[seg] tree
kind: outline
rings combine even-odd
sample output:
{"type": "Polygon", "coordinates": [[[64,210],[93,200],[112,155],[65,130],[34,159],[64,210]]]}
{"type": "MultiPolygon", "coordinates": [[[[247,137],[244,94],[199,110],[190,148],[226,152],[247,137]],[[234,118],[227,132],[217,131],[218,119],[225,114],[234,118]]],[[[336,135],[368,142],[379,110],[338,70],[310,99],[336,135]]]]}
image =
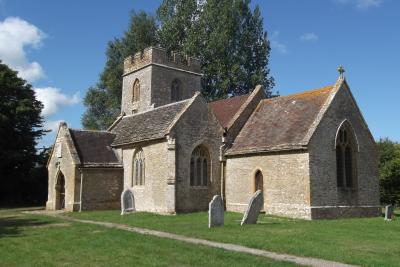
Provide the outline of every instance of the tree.
{"type": "Polygon", "coordinates": [[[263,20],[258,6],[253,10],[249,9],[250,0],[163,0],[157,11],[157,22],[154,17],[143,12],[132,14],[130,26],[122,38],[114,40],[108,44],[107,53],[107,62],[97,85],[89,89],[85,98],[84,103],[87,109],[82,119],[83,127],[89,129],[107,129],[120,113],[122,85],[123,62],[124,58],[149,46],[158,44],[167,49],[168,53],[172,51],[181,52],[200,59],[203,74],[202,81],[202,94],[209,100],[214,100],[249,93],[259,84],[263,85],[268,97],[272,96],[272,88],[275,82],[270,76],[268,67],[270,48],[266,33],[263,28],[263,20]]]}
{"type": "Polygon", "coordinates": [[[82,123],[85,129],[92,129],[103,130],[108,128],[120,113],[122,86],[123,60],[128,56],[140,51],[148,47],[156,44],[156,33],[157,27],[155,18],[142,11],[140,13],[131,13],[130,23],[128,29],[120,39],[115,39],[109,42],[106,54],[107,60],[103,71],[100,75],[99,81],[96,86],[89,88],[84,100],[84,104],[87,108],[82,118],[82,123]]]}
{"type": "Polygon", "coordinates": [[[193,29],[198,21],[199,16],[201,11],[202,5],[199,6],[197,0],[164,0],[157,11],[157,17],[161,24],[161,27],[157,33],[159,44],[169,52],[174,51],[186,52],[187,48],[189,34],[193,33],[193,29]]]}
{"type": "Polygon", "coordinates": [[[387,138],[383,139],[380,139],[378,143],[377,143],[379,151],[379,168],[380,180],[381,202],[387,204],[393,204],[400,205],[400,144],[392,141],[387,138]]]}
{"type": "Polygon", "coordinates": [[[0,175],[0,199],[3,201],[8,200],[11,202],[22,201],[27,188],[23,182],[28,178],[31,170],[37,161],[38,156],[35,148],[37,141],[45,132],[43,129],[43,120],[41,113],[43,106],[41,102],[36,99],[32,86],[22,79],[17,76],[17,72],[14,71],[0,61],[0,175]]]}
{"type": "Polygon", "coordinates": [[[203,95],[210,100],[249,93],[258,83],[264,86],[267,96],[271,96],[271,90],[274,84],[273,78],[269,76],[268,63],[270,48],[266,33],[263,29],[263,20],[258,6],[252,11],[249,6],[251,0],[209,0],[200,4],[194,0],[164,0],[158,11],[158,15],[161,25],[158,35],[160,40],[160,44],[172,50],[177,49],[189,55],[197,57],[201,60],[202,70],[204,74],[202,79],[203,95]]]}

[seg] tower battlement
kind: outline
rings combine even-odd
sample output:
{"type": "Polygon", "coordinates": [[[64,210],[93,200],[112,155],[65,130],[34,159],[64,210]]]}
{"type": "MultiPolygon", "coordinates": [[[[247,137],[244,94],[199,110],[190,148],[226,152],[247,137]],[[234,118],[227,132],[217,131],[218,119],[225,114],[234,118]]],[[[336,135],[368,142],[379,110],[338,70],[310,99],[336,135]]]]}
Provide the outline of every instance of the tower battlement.
{"type": "Polygon", "coordinates": [[[157,47],[150,47],[143,50],[143,52],[139,52],[134,55],[128,56],[124,61],[124,75],[131,73],[144,67],[151,64],[174,68],[183,70],[195,73],[201,73],[200,62],[197,58],[189,57],[180,53],[172,52],[168,55],[165,49],[157,47]]]}

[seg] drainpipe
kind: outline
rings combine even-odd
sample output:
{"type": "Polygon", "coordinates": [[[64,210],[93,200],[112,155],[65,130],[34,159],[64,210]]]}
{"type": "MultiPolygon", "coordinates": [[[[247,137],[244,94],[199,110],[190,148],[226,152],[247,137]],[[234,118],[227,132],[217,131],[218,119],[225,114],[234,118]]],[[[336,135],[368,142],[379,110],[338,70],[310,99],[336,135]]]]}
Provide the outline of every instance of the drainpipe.
{"type": "Polygon", "coordinates": [[[226,162],[225,155],[224,155],[227,145],[227,130],[225,127],[222,137],[222,144],[220,147],[220,155],[219,159],[221,164],[221,189],[220,187],[221,192],[221,196],[224,206],[225,211],[226,209],[225,188],[225,168],[226,162]]]}
{"type": "Polygon", "coordinates": [[[224,208],[226,209],[225,192],[225,161],[221,161],[221,190],[220,188],[221,192],[221,197],[224,204],[224,208]]]}
{"type": "Polygon", "coordinates": [[[80,174],[80,205],[79,212],[83,211],[82,210],[82,196],[83,180],[83,172],[81,168],[79,168],[80,174]]]}

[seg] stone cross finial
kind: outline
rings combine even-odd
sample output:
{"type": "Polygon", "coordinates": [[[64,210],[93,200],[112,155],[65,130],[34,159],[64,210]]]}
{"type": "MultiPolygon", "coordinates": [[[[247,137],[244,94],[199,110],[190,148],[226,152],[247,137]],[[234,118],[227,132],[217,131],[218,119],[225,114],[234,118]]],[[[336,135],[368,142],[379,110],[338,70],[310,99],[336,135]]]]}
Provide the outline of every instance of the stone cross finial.
{"type": "Polygon", "coordinates": [[[338,67],[338,71],[340,75],[340,77],[343,77],[344,75],[345,70],[343,66],[341,65],[338,67]]]}

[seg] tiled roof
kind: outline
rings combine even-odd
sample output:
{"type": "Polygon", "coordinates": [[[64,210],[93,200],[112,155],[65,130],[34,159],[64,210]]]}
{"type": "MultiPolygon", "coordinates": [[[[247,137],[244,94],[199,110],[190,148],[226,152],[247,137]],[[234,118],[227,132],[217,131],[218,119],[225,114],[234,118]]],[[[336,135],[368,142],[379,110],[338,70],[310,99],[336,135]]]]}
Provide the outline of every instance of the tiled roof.
{"type": "Polygon", "coordinates": [[[115,126],[111,131],[116,134],[116,137],[111,146],[116,146],[126,144],[135,143],[147,140],[152,140],[162,138],[166,135],[169,127],[173,122],[176,117],[192,99],[177,102],[156,108],[149,111],[123,117],[115,126]]]}
{"type": "Polygon", "coordinates": [[[209,103],[209,106],[213,112],[220,123],[222,127],[227,127],[229,123],[234,116],[238,111],[243,104],[247,99],[250,95],[241,95],[243,96],[239,96],[220,100],[209,103]]]}
{"type": "Polygon", "coordinates": [[[110,146],[115,137],[115,134],[109,132],[97,131],[89,131],[81,130],[69,129],[70,133],[81,162],[83,165],[88,164],[109,165],[118,164],[120,163],[116,155],[113,150],[110,146]]]}
{"type": "Polygon", "coordinates": [[[319,89],[286,96],[267,99],[261,101],[235,140],[232,147],[228,150],[227,155],[253,153],[278,150],[301,148],[308,144],[308,140],[305,140],[306,136],[312,125],[325,103],[334,86],[328,86],[323,88],[319,89]]]}

